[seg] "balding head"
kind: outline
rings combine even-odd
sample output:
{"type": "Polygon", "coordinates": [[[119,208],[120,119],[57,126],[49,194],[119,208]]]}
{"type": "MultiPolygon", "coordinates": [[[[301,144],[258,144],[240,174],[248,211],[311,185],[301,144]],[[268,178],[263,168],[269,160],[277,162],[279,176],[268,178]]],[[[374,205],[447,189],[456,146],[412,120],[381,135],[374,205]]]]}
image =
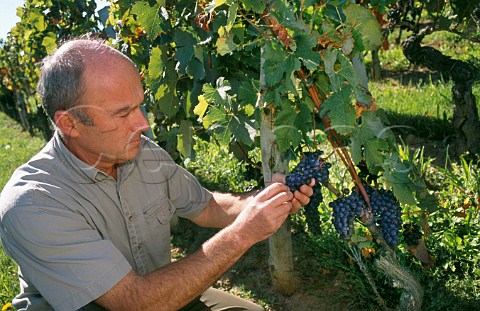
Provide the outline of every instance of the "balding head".
{"type": "Polygon", "coordinates": [[[37,89],[43,107],[48,117],[53,121],[56,112],[60,110],[71,111],[81,119],[85,118],[81,111],[76,111],[76,107],[82,106],[82,99],[86,91],[85,82],[85,74],[88,68],[96,68],[110,60],[126,62],[133,66],[132,62],[124,55],[115,49],[104,44],[103,41],[91,39],[79,39],[69,41],[60,46],[54,54],[45,58],[41,69],[41,73],[37,89]]]}

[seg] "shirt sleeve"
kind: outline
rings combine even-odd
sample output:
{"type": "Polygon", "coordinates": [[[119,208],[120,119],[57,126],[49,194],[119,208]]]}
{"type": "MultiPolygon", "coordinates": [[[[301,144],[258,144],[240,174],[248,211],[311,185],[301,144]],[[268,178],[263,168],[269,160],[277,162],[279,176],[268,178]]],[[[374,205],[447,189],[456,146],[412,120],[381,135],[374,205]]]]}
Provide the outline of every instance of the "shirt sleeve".
{"type": "Polygon", "coordinates": [[[30,204],[19,205],[9,209],[2,217],[0,225],[0,231],[5,250],[18,264],[23,273],[53,308],[60,310],[76,310],[86,305],[106,292],[118,282],[131,270],[131,266],[126,259],[109,240],[103,239],[97,231],[91,227],[82,215],[66,208],[50,199],[50,205],[44,202],[40,205],[34,203],[42,200],[30,192],[32,199],[30,204]]]}
{"type": "Polygon", "coordinates": [[[184,168],[176,164],[169,154],[163,149],[151,141],[147,140],[143,150],[140,165],[143,173],[142,178],[144,182],[150,183],[156,181],[160,187],[165,187],[165,191],[171,204],[174,207],[176,215],[187,218],[192,218],[200,215],[209,203],[212,197],[212,193],[203,187],[194,175],[189,172],[184,168]],[[164,180],[161,182],[157,182],[160,174],[164,180]]]}

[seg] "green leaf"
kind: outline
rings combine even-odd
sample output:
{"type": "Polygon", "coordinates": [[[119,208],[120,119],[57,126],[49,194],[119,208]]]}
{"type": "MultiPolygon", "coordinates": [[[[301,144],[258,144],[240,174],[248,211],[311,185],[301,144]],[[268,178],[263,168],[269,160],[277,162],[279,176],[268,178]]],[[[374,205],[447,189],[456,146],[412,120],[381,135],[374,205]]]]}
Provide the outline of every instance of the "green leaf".
{"type": "Polygon", "coordinates": [[[212,106],[208,111],[207,115],[203,118],[203,122],[204,128],[210,128],[213,124],[218,123],[221,121],[225,121],[226,119],[226,113],[224,109],[214,106],[212,106]]]}
{"type": "Polygon", "coordinates": [[[158,89],[155,97],[159,102],[159,106],[160,112],[164,114],[168,117],[174,117],[180,108],[179,103],[178,97],[176,96],[176,92],[175,87],[171,87],[168,85],[162,84],[158,89]]]}
{"type": "Polygon", "coordinates": [[[29,16],[25,19],[25,23],[33,26],[38,32],[42,33],[46,28],[45,18],[43,14],[37,9],[30,11],[29,16]]]}
{"type": "Polygon", "coordinates": [[[327,115],[331,122],[331,126],[338,132],[341,134],[351,132],[355,124],[356,116],[356,112],[354,107],[352,103],[352,88],[345,86],[344,88],[334,93],[321,104],[320,111],[320,115],[327,115]]]}
{"type": "Polygon", "coordinates": [[[364,141],[364,157],[368,168],[371,173],[377,174],[381,168],[385,160],[385,155],[383,154],[389,150],[389,146],[385,140],[372,138],[364,141]]]}
{"type": "Polygon", "coordinates": [[[351,3],[344,7],[343,11],[346,17],[345,23],[349,25],[358,31],[362,36],[363,44],[366,50],[374,50],[380,48],[382,44],[383,37],[381,32],[381,28],[376,18],[370,10],[358,4],[351,3]]]}
{"type": "Polygon", "coordinates": [[[238,99],[242,102],[246,104],[248,104],[255,105],[258,97],[258,81],[242,81],[238,91],[238,99]]]}
{"type": "Polygon", "coordinates": [[[183,156],[188,157],[191,155],[192,147],[192,139],[194,131],[193,128],[192,122],[188,120],[182,120],[178,131],[177,145],[177,149],[183,156]]]}
{"type": "Polygon", "coordinates": [[[205,76],[205,72],[203,64],[196,58],[193,58],[188,64],[187,69],[187,73],[195,79],[200,80],[204,78],[205,76]]]}
{"type": "Polygon", "coordinates": [[[226,28],[227,34],[231,30],[235,22],[237,15],[238,6],[240,6],[236,2],[230,6],[228,12],[228,16],[226,28]]]}
{"type": "Polygon", "coordinates": [[[301,64],[300,60],[293,55],[288,53],[279,45],[265,44],[265,48],[263,57],[265,58],[264,70],[265,72],[265,84],[268,86],[273,86],[285,79],[285,83],[288,90],[296,94],[296,89],[293,80],[293,74],[300,69],[301,64]]]}
{"type": "Polygon", "coordinates": [[[321,59],[320,54],[317,52],[312,50],[318,43],[318,36],[315,31],[313,33],[308,29],[303,32],[294,34],[294,40],[296,44],[297,48],[295,52],[295,56],[299,58],[302,62],[309,70],[313,71],[317,69],[320,63],[321,59]]]}
{"type": "Polygon", "coordinates": [[[294,126],[300,130],[305,135],[311,130],[312,126],[312,119],[313,117],[312,112],[309,106],[305,103],[299,105],[300,110],[297,114],[294,124],[294,126]]]}
{"type": "Polygon", "coordinates": [[[296,112],[293,108],[292,102],[288,101],[282,101],[280,104],[280,109],[279,109],[275,118],[275,125],[279,126],[280,125],[284,125],[293,126],[295,122],[296,118],[296,112]]]}
{"type": "Polygon", "coordinates": [[[165,48],[165,47],[155,47],[152,49],[148,68],[148,76],[151,78],[156,79],[161,77],[164,71],[164,60],[162,60],[166,57],[165,48]]]}
{"type": "Polygon", "coordinates": [[[358,164],[363,158],[365,156],[369,170],[373,173],[377,173],[385,160],[382,151],[388,151],[390,147],[389,142],[393,138],[390,131],[384,127],[380,117],[375,111],[365,111],[362,115],[362,123],[354,128],[351,135],[351,152],[354,163],[358,164]],[[362,152],[362,147],[364,147],[366,153],[368,148],[368,155],[362,152]]]}
{"type": "Polygon", "coordinates": [[[252,10],[256,13],[260,14],[263,13],[266,7],[266,5],[264,1],[258,0],[244,0],[242,2],[246,10],[252,10]]]}
{"type": "Polygon", "coordinates": [[[180,29],[175,30],[174,40],[177,47],[175,54],[175,58],[178,60],[177,69],[179,73],[185,73],[187,67],[189,63],[193,58],[195,54],[194,46],[196,46],[197,42],[193,35],[187,32],[180,29]]]}
{"type": "Polygon", "coordinates": [[[137,16],[137,20],[141,25],[145,31],[149,39],[153,41],[159,34],[163,31],[161,23],[162,21],[159,16],[159,12],[161,7],[162,6],[158,3],[151,7],[148,2],[138,1],[133,6],[132,10],[132,14],[135,14],[137,16]]]}
{"type": "Polygon", "coordinates": [[[297,49],[297,51],[294,55],[299,58],[308,70],[313,71],[317,70],[320,64],[320,53],[309,50],[297,49]]]}
{"type": "Polygon", "coordinates": [[[392,187],[395,196],[402,204],[416,205],[417,203],[411,189],[409,185],[411,181],[410,180],[407,173],[403,172],[396,172],[394,173],[386,171],[384,174],[386,183],[392,187]]]}
{"type": "Polygon", "coordinates": [[[56,48],[57,48],[56,37],[55,33],[51,32],[50,32],[43,38],[42,43],[42,44],[45,48],[48,55],[49,54],[53,53],[56,48]]]}
{"type": "Polygon", "coordinates": [[[216,88],[206,83],[203,87],[203,91],[205,99],[209,102],[213,102],[214,104],[219,106],[227,101],[228,94],[227,93],[231,88],[230,84],[222,77],[221,77],[217,79],[216,84],[216,88]]]}
{"type": "Polygon", "coordinates": [[[332,89],[335,91],[343,87],[345,81],[354,86],[358,83],[356,80],[356,73],[351,62],[342,54],[337,50],[328,50],[324,53],[325,71],[330,79],[332,85],[332,89]]]}
{"type": "Polygon", "coordinates": [[[229,128],[236,140],[249,146],[253,144],[256,133],[256,131],[254,127],[250,125],[247,121],[239,116],[233,116],[230,121],[229,128]]]}
{"type": "MultiPolygon", "coordinates": [[[[176,86],[178,78],[174,69],[174,65],[172,62],[168,62],[166,65],[164,77],[161,79],[161,83],[155,93],[155,98],[158,102],[158,108],[160,112],[164,114],[168,117],[174,117],[180,108],[179,100],[176,94],[176,86]]],[[[148,81],[150,82],[158,83],[156,79],[152,79],[148,81]]]]}
{"type": "Polygon", "coordinates": [[[297,128],[293,126],[286,125],[284,126],[279,126],[274,129],[274,132],[279,149],[282,152],[288,150],[292,146],[298,146],[300,143],[302,138],[301,134],[297,128]]]}

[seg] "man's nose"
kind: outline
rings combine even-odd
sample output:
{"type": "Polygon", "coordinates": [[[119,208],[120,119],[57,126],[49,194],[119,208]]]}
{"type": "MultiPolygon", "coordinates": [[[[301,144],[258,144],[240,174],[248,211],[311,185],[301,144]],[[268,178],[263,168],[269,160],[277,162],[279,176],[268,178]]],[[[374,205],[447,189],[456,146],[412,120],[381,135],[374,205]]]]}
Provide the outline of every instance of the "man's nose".
{"type": "Polygon", "coordinates": [[[132,125],[132,129],[135,133],[136,132],[138,131],[143,132],[147,131],[150,127],[150,125],[146,117],[146,116],[142,110],[143,109],[137,109],[135,112],[135,119],[132,125]]]}

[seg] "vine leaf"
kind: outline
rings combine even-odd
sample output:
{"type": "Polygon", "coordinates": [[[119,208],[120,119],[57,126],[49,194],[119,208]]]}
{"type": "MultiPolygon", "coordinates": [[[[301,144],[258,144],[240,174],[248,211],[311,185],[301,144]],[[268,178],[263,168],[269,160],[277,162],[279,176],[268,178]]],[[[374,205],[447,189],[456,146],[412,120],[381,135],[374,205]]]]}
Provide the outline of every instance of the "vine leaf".
{"type": "Polygon", "coordinates": [[[160,79],[164,71],[164,61],[165,55],[166,53],[159,47],[154,47],[151,51],[151,55],[148,67],[148,75],[153,79],[160,79]]]}
{"type": "Polygon", "coordinates": [[[247,11],[252,10],[256,13],[260,14],[263,13],[266,7],[266,2],[257,0],[244,0],[242,2],[244,6],[247,11]]]}
{"type": "Polygon", "coordinates": [[[203,118],[203,122],[204,128],[210,128],[213,124],[218,123],[225,120],[226,116],[225,114],[225,110],[215,106],[212,106],[208,111],[207,115],[203,118]]]}
{"type": "Polygon", "coordinates": [[[186,157],[189,157],[191,154],[192,147],[193,127],[192,122],[188,120],[182,120],[178,131],[177,145],[177,149],[180,153],[186,157]]]}
{"type": "Polygon", "coordinates": [[[374,50],[380,48],[382,44],[383,37],[381,32],[381,28],[376,18],[370,10],[358,4],[351,3],[343,8],[343,12],[346,17],[345,24],[349,25],[356,31],[361,34],[362,41],[364,46],[366,50],[374,50]]]}
{"type": "Polygon", "coordinates": [[[179,74],[185,73],[190,61],[195,57],[195,51],[194,47],[198,44],[196,40],[190,33],[179,29],[175,29],[174,39],[176,46],[177,44],[177,49],[174,57],[178,60],[177,66],[177,70],[179,74]]]}
{"type": "Polygon", "coordinates": [[[300,144],[302,136],[301,135],[296,127],[289,125],[283,125],[275,128],[274,132],[279,149],[281,152],[285,151],[292,146],[296,146],[300,144]]]}
{"type": "Polygon", "coordinates": [[[395,152],[391,155],[386,155],[386,159],[383,166],[384,170],[384,175],[386,183],[393,188],[393,191],[397,199],[402,203],[412,205],[417,205],[417,202],[414,196],[412,191],[422,190],[421,188],[415,185],[412,181],[410,177],[411,167],[402,162],[399,158],[398,153],[395,152]]]}
{"type": "Polygon", "coordinates": [[[57,45],[56,40],[57,42],[56,34],[52,32],[50,32],[43,38],[42,42],[42,46],[44,46],[48,54],[52,53],[57,47],[57,45]]]}
{"type": "MultiPolygon", "coordinates": [[[[292,104],[289,100],[285,100],[280,103],[281,109],[278,110],[275,119],[275,128],[274,133],[276,137],[277,143],[281,151],[285,151],[292,146],[297,146],[300,142],[302,137],[296,125],[299,121],[299,117],[304,116],[297,114],[292,104]]],[[[310,113],[307,118],[311,118],[310,113]]]]}
{"type": "Polygon", "coordinates": [[[331,122],[331,126],[339,133],[346,133],[351,131],[355,124],[356,116],[356,112],[354,107],[351,102],[352,98],[352,88],[346,84],[345,87],[336,92],[335,92],[322,103],[320,110],[320,115],[327,115],[331,122]]]}
{"type": "Polygon", "coordinates": [[[345,81],[354,86],[358,84],[357,81],[357,76],[352,64],[346,57],[337,50],[328,50],[323,53],[325,65],[325,73],[329,76],[332,87],[334,91],[340,89],[345,83],[345,81]],[[339,62],[338,64],[337,59],[339,62]]]}
{"type": "Polygon", "coordinates": [[[159,16],[159,12],[163,4],[158,3],[151,7],[147,2],[138,1],[140,2],[135,3],[132,9],[132,14],[135,14],[137,17],[137,21],[141,24],[147,35],[148,39],[153,40],[157,37],[160,32],[164,31],[161,24],[161,20],[159,16]]]}
{"type": "Polygon", "coordinates": [[[236,50],[237,47],[234,41],[233,36],[226,32],[225,27],[220,27],[219,32],[218,30],[219,36],[219,37],[216,42],[217,53],[222,56],[229,54],[236,50]]]}
{"type": "Polygon", "coordinates": [[[364,156],[367,164],[368,168],[373,174],[377,174],[384,163],[385,159],[384,152],[387,152],[390,148],[389,141],[393,138],[390,131],[385,128],[380,117],[376,111],[364,111],[362,115],[362,122],[352,131],[351,138],[351,152],[353,161],[357,164],[361,162],[364,156]]]}
{"type": "Polygon", "coordinates": [[[265,70],[265,82],[266,86],[273,86],[285,79],[285,84],[288,90],[296,94],[296,89],[293,82],[293,73],[299,70],[301,65],[300,60],[293,55],[286,52],[280,45],[271,43],[269,44],[265,44],[265,49],[264,54],[265,62],[264,66],[265,70]]]}
{"type": "Polygon", "coordinates": [[[161,80],[160,85],[157,90],[155,94],[155,99],[159,101],[159,105],[158,105],[160,112],[164,114],[168,117],[174,117],[179,110],[180,106],[178,98],[176,92],[176,86],[178,78],[175,71],[173,62],[168,62],[165,69],[165,73],[161,80]]]}
{"type": "Polygon", "coordinates": [[[317,70],[320,64],[321,59],[319,53],[312,50],[318,43],[318,34],[315,33],[308,30],[303,30],[307,32],[300,32],[300,30],[294,34],[294,40],[297,47],[295,52],[295,56],[299,58],[307,69],[311,71],[317,70]]]}
{"type": "Polygon", "coordinates": [[[238,3],[233,3],[229,8],[228,15],[227,24],[225,28],[227,32],[230,32],[235,22],[237,15],[238,5],[239,7],[238,3]]]}
{"type": "Polygon", "coordinates": [[[233,115],[231,119],[229,124],[229,128],[231,132],[236,140],[249,146],[253,144],[256,133],[256,128],[251,125],[249,121],[242,116],[233,115]]]}
{"type": "Polygon", "coordinates": [[[196,115],[198,115],[201,120],[204,117],[205,113],[208,108],[208,103],[205,99],[204,95],[200,95],[199,97],[198,95],[198,103],[195,107],[193,111],[196,115]]]}
{"type": "Polygon", "coordinates": [[[376,138],[370,139],[365,141],[364,146],[364,154],[365,160],[370,171],[374,174],[378,173],[382,163],[385,159],[384,152],[388,152],[389,148],[388,143],[384,140],[376,138]]]}

